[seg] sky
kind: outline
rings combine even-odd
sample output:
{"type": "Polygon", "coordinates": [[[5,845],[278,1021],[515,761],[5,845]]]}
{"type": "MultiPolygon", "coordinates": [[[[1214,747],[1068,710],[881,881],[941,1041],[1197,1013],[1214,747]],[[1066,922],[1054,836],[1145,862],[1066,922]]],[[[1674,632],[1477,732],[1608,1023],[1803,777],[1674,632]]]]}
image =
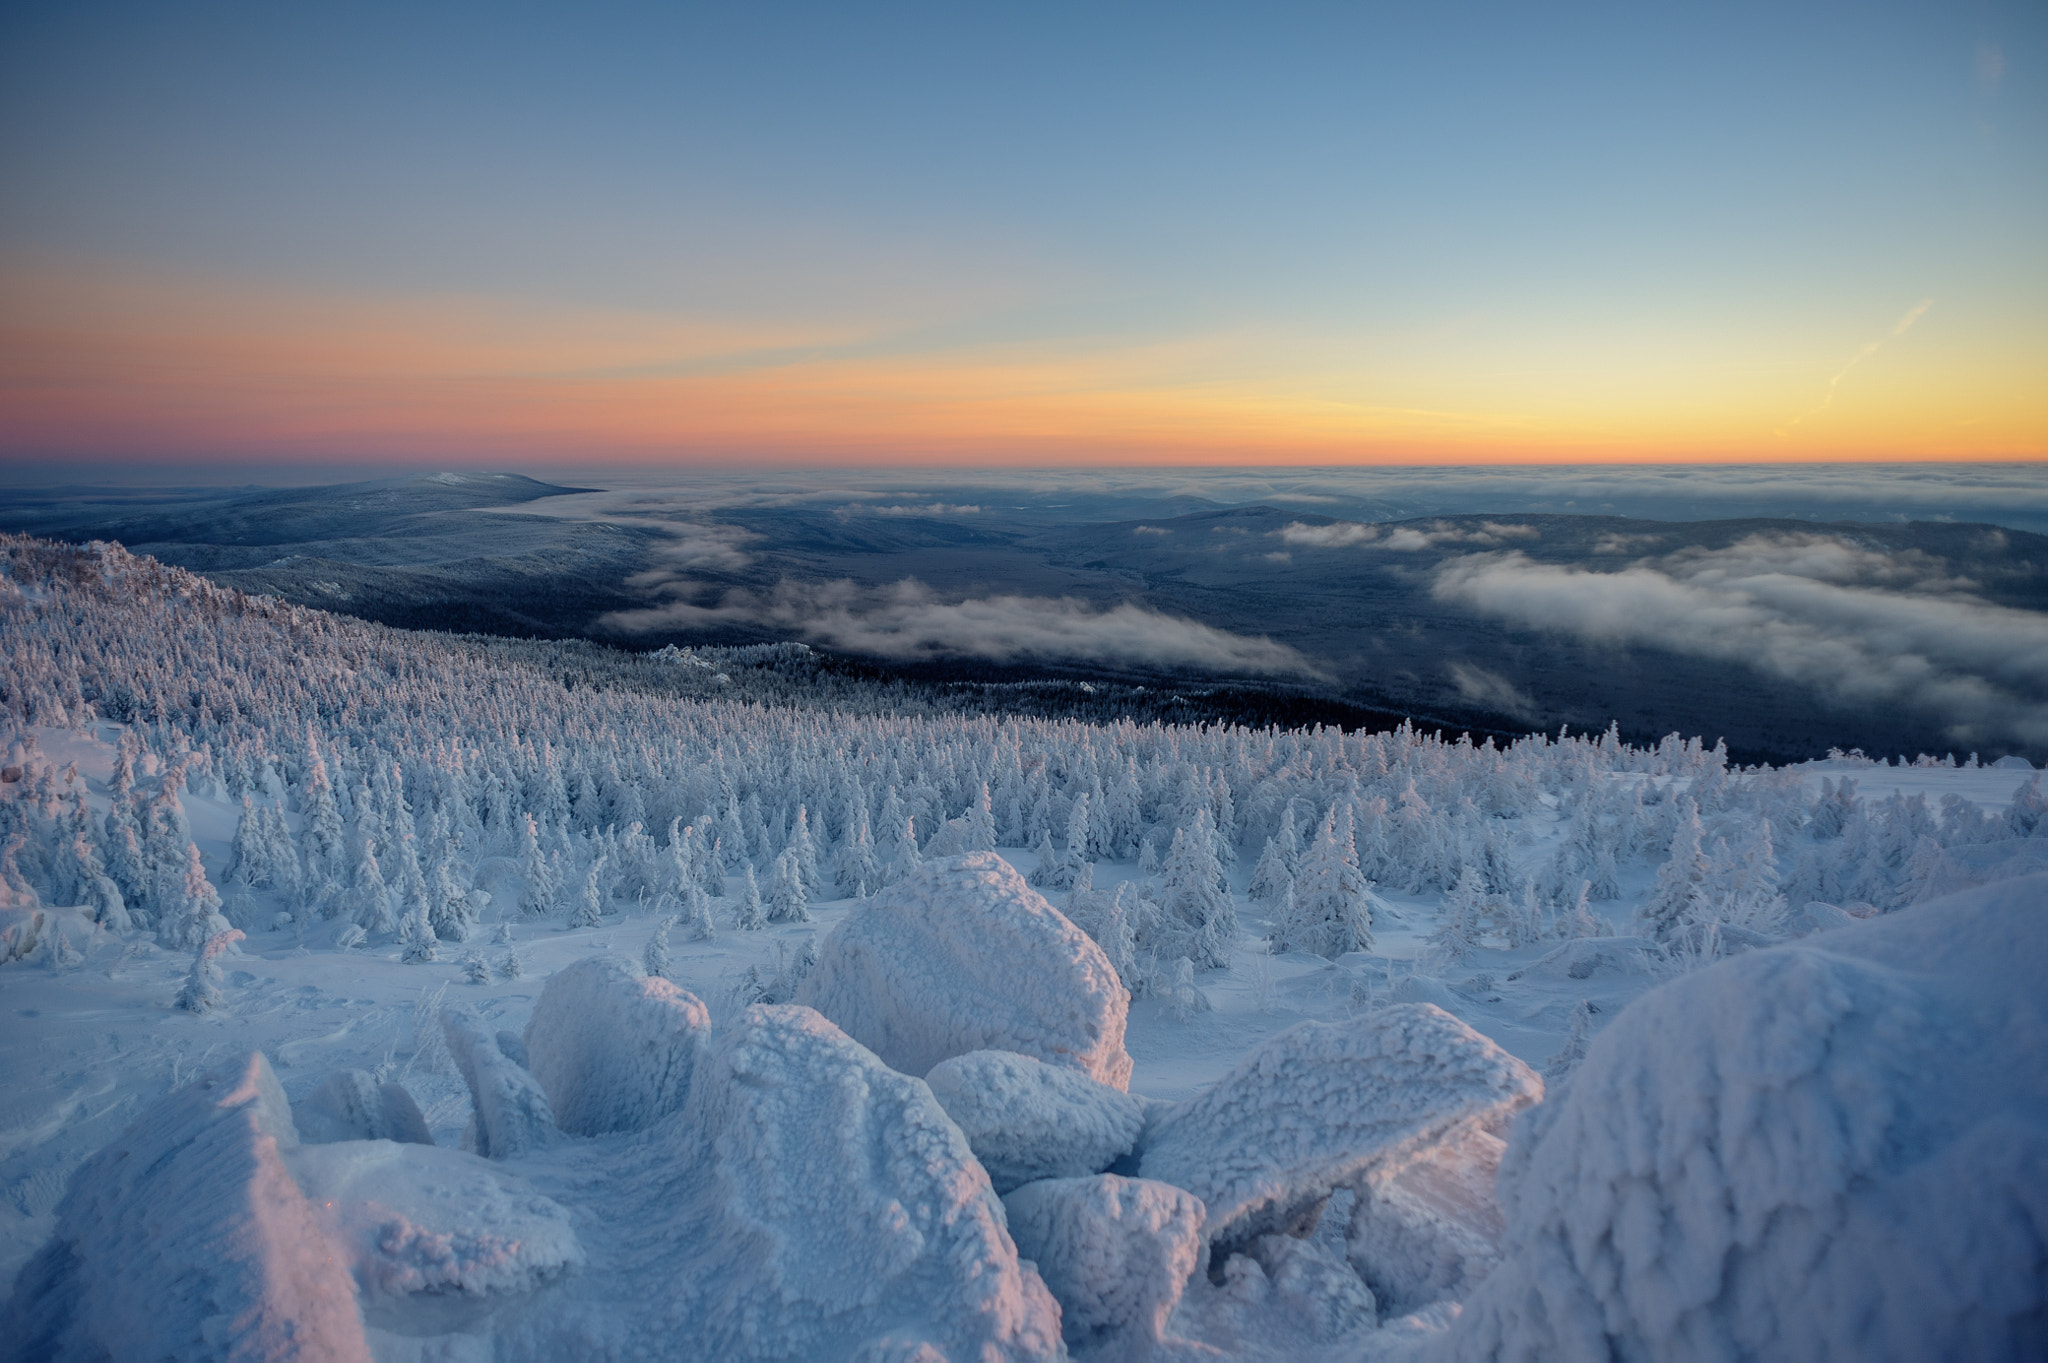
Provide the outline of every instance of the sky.
{"type": "Polygon", "coordinates": [[[1015,4],[481,5],[76,3],[6,8],[0,37],[0,458],[20,470],[104,466],[455,466],[1343,464],[2048,458],[2048,10],[2035,1],[1897,4],[1015,4]]]}

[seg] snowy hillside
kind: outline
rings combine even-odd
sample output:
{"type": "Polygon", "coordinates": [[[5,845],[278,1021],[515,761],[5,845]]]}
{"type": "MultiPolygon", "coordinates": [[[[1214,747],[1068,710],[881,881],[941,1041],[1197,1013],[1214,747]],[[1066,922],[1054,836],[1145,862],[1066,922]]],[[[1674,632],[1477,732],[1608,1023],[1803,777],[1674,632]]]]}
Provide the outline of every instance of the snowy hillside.
{"type": "Polygon", "coordinates": [[[1796,768],[1739,769],[1695,738],[1633,748],[1610,732],[1475,745],[1454,735],[1159,726],[940,713],[845,676],[811,688],[797,647],[622,655],[597,647],[409,633],[232,591],[117,548],[0,539],[0,1005],[1,1357],[186,1356],[827,1359],[2029,1357],[2048,1309],[2048,1127],[2038,980],[2048,964],[2048,801],[2026,763],[1885,765],[1853,753],[1796,768]]]}

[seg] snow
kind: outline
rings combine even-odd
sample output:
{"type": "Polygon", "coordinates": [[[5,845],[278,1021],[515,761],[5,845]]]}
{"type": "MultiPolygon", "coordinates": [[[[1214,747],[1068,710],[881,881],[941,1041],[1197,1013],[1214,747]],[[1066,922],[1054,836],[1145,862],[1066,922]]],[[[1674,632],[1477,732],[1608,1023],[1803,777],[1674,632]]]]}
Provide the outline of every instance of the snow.
{"type": "Polygon", "coordinates": [[[1674,1362],[1735,1357],[1871,1361],[1961,1357],[1983,1360],[2039,1358],[2048,1301],[2048,1014],[2038,983],[2048,969],[2048,877],[1997,885],[1712,966],[1642,997],[1596,1039],[1566,1091],[1515,1129],[1499,1185],[1507,1217],[1503,1262],[1472,1298],[1438,1352],[1444,1359],[1654,1358],[1674,1362]]]}
{"type": "Polygon", "coordinates": [[[470,1009],[458,1005],[442,1011],[440,1020],[447,1048],[471,1093],[475,1152],[490,1158],[507,1158],[552,1145],[557,1132],[548,1098],[532,1075],[506,1053],[500,1041],[470,1009]]]}
{"type": "Polygon", "coordinates": [[[163,1099],[79,1170],[59,1208],[55,1236],[22,1273],[0,1322],[0,1338],[22,1357],[365,1360],[370,1357],[345,1264],[285,1166],[284,1157],[298,1142],[288,1105],[264,1056],[255,1053],[163,1099]]]}
{"type": "Polygon", "coordinates": [[[677,1253],[665,1290],[673,1295],[672,1318],[690,1323],[691,1353],[708,1359],[842,1357],[907,1323],[944,1358],[1001,1362],[1059,1356],[1059,1310],[1036,1274],[1020,1265],[1000,1203],[962,1137],[919,1080],[894,1072],[815,1011],[796,1005],[754,1005],[716,1036],[701,1062],[684,1112],[657,1132],[669,1155],[650,1177],[645,1205],[664,1211],[677,1253]]]}
{"type": "Polygon", "coordinates": [[[1050,1179],[1027,1183],[1003,1199],[1020,1255],[1034,1262],[1061,1306],[1064,1338],[1074,1349],[1164,1341],[1170,1315],[1205,1257],[1201,1228],[1205,1210],[1194,1195],[1168,1184],[1105,1174],[1092,1177],[1050,1179]]]}
{"type": "Polygon", "coordinates": [[[1346,1258],[1385,1310],[1404,1315],[1437,1302],[1464,1298],[1498,1263],[1504,1222],[1494,1189],[1505,1143],[1498,1135],[1476,1127],[1466,1127],[1401,1168],[1362,1180],[1345,1232],[1346,1258]]]}
{"type": "Polygon", "coordinates": [[[710,1023],[709,1011],[695,996],[662,978],[644,976],[636,963],[616,953],[605,953],[576,963],[549,976],[523,1034],[528,1067],[546,1093],[555,1122],[564,1131],[579,1135],[638,1130],[680,1108],[687,1097],[691,1076],[710,1023]]]}
{"type": "Polygon", "coordinates": [[[1012,1052],[982,1050],[943,1060],[925,1078],[948,1117],[959,1127],[1000,1195],[1035,1180],[1078,1177],[1103,1172],[1133,1148],[1146,1119],[1144,1101],[1076,1072],[1012,1052]]]}
{"type": "Polygon", "coordinates": [[[981,852],[929,862],[852,913],[827,935],[797,1001],[813,1006],[899,1071],[922,1076],[941,1060],[981,1049],[1009,1050],[1076,1069],[1113,1088],[1128,1089],[1132,1062],[1124,1047],[1128,1003],[1117,974],[1099,946],[1058,912],[997,854],[981,852]]]}
{"type": "Polygon", "coordinates": [[[351,1068],[335,1071],[292,1110],[301,1140],[308,1143],[377,1140],[432,1145],[432,1137],[417,1103],[402,1085],[380,1081],[366,1071],[351,1068]]]}
{"type": "Polygon", "coordinates": [[[526,1292],[582,1264],[585,1258],[565,1209],[498,1165],[461,1151],[383,1140],[355,1140],[301,1147],[286,1153],[286,1164],[334,1244],[346,1253],[352,1275],[365,1296],[365,1315],[388,1326],[404,1318],[404,1303],[375,1300],[420,1294],[477,1296],[526,1292]]]}
{"type": "Polygon", "coordinates": [[[1140,1173],[1193,1191],[1208,1208],[1204,1234],[1223,1251],[1264,1233],[1312,1224],[1331,1192],[1418,1157],[1467,1127],[1494,1129],[1542,1096],[1542,1081],[1525,1065],[1439,1007],[1402,1003],[1343,1022],[1304,1023],[1268,1041],[1207,1092],[1156,1119],[1147,1133],[1140,1173]]]}

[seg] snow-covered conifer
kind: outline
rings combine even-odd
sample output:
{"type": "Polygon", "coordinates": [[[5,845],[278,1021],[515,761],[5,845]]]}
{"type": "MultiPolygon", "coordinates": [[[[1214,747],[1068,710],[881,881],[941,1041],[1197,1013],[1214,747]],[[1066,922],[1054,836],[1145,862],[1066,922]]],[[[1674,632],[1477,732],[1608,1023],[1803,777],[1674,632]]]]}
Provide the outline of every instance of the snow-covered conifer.
{"type": "Polygon", "coordinates": [[[799,887],[806,896],[816,893],[824,887],[824,879],[819,864],[816,845],[810,833],[806,806],[799,804],[796,811],[795,821],[786,852],[794,856],[794,866],[799,878],[799,887]]]}
{"type": "Polygon", "coordinates": [[[402,930],[403,945],[402,960],[406,963],[426,963],[436,961],[439,942],[425,903],[421,900],[404,920],[402,930]]]}
{"type": "Polygon", "coordinates": [[[679,919],[671,915],[661,920],[647,942],[643,951],[642,963],[645,974],[651,977],[666,978],[670,967],[669,941],[671,929],[679,919]]]}
{"type": "Polygon", "coordinates": [[[907,816],[896,823],[896,839],[888,869],[888,877],[891,883],[904,878],[922,864],[923,859],[918,844],[914,822],[907,816]]]}
{"type": "Polygon", "coordinates": [[[1448,961],[1466,960],[1478,947],[1487,916],[1489,899],[1482,876],[1477,866],[1468,863],[1461,871],[1457,883],[1441,902],[1438,913],[1439,926],[1429,939],[1448,961]]]}
{"type": "Polygon", "coordinates": [[[606,857],[601,852],[589,864],[569,927],[574,928],[593,928],[601,925],[605,908],[604,897],[604,876],[606,857]]]}
{"type": "Polygon", "coordinates": [[[550,914],[560,906],[560,885],[552,862],[540,843],[537,822],[531,813],[522,815],[520,858],[522,882],[521,909],[529,915],[550,914]]]}
{"type": "Polygon", "coordinates": [[[189,974],[174,1002],[177,1008],[196,1013],[208,1011],[223,1002],[221,987],[223,982],[218,963],[219,958],[237,941],[243,940],[244,934],[238,929],[224,928],[199,942],[189,974]]]}
{"type": "Polygon", "coordinates": [[[464,976],[468,983],[475,985],[489,984],[491,978],[491,971],[483,956],[472,950],[464,958],[464,976]]]}
{"type": "Polygon", "coordinates": [[[1277,903],[1292,884],[1293,873],[1276,837],[1269,837],[1251,876],[1248,893],[1251,900],[1261,903],[1277,903]]]}
{"type": "Polygon", "coordinates": [[[1189,956],[1182,956],[1174,962],[1172,982],[1167,995],[1168,1010],[1178,1022],[1187,1023],[1200,1013],[1210,1010],[1211,1005],[1206,995],[1195,985],[1194,978],[1195,964],[1189,956]]]}
{"type": "Polygon", "coordinates": [[[1063,859],[1054,848],[1049,829],[1041,829],[1039,841],[1036,850],[1037,862],[1027,877],[1027,882],[1032,886],[1043,889],[1060,888],[1065,868],[1063,859]]]}
{"type": "Polygon", "coordinates": [[[1584,1059],[1590,1038],[1593,1017],[1601,1010],[1589,1000],[1582,998],[1572,1011],[1571,1030],[1565,1043],[1546,1065],[1543,1073],[1547,1084],[1556,1085],[1569,1078],[1584,1059]]]}
{"type": "Polygon", "coordinates": [[[205,873],[196,844],[187,842],[185,871],[178,895],[166,908],[161,919],[158,934],[159,943],[170,949],[196,948],[215,936],[232,930],[232,926],[221,913],[221,900],[205,873]]]}
{"type": "Polygon", "coordinates": [[[778,857],[772,869],[767,906],[767,918],[770,923],[789,924],[809,922],[808,897],[796,848],[792,845],[778,857]]]}
{"type": "Polygon", "coordinates": [[[884,882],[882,868],[873,846],[867,814],[863,809],[850,815],[848,834],[842,845],[835,877],[835,887],[843,897],[864,898],[878,891],[884,882]]]}
{"type": "Polygon", "coordinates": [[[1193,827],[1177,831],[1161,876],[1161,907],[1189,933],[1189,953],[1203,968],[1227,968],[1237,930],[1236,913],[1218,866],[1209,834],[1206,811],[1199,811],[1193,827]]]}
{"type": "Polygon", "coordinates": [[[1668,943],[1687,925],[1700,917],[1707,866],[1702,846],[1703,830],[1696,805],[1683,796],[1678,802],[1677,821],[1669,856],[1659,871],[1654,890],[1640,912],[1654,941],[1668,943]]]}
{"type": "Polygon", "coordinates": [[[740,893],[736,901],[734,915],[734,926],[741,930],[752,931],[764,928],[768,924],[758,883],[753,865],[749,863],[743,867],[740,893]]]}
{"type": "Polygon", "coordinates": [[[1276,944],[1280,949],[1309,951],[1332,959],[1353,950],[1367,950],[1373,945],[1370,888],[1341,839],[1334,807],[1326,816],[1313,845],[1304,853],[1301,869],[1292,886],[1293,910],[1283,921],[1276,915],[1276,944]]]}

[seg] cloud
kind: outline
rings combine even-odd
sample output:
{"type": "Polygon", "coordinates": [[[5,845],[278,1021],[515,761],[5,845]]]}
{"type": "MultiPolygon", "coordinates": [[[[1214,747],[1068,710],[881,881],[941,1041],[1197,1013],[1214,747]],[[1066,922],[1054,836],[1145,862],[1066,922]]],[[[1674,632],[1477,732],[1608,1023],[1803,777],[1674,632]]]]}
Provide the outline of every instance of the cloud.
{"type": "Polygon", "coordinates": [[[601,623],[626,632],[741,626],[770,630],[851,652],[902,660],[957,656],[1008,662],[1029,658],[1082,660],[1113,664],[1198,668],[1211,673],[1321,676],[1299,652],[1268,638],[1239,635],[1128,603],[1100,610],[1074,599],[1006,595],[943,602],[925,585],[911,578],[886,588],[865,588],[853,582],[802,583],[785,579],[771,591],[727,590],[710,606],[687,599],[705,594],[702,585],[672,581],[663,590],[677,599],[656,607],[611,613],[601,623]]]}
{"type": "Polygon", "coordinates": [[[1468,663],[1454,662],[1447,668],[1462,698],[1476,705],[1533,723],[1543,717],[1533,700],[1501,675],[1468,663]]]}
{"type": "Polygon", "coordinates": [[[656,565],[628,580],[630,585],[644,589],[655,589],[691,571],[737,571],[751,565],[755,557],[740,546],[763,537],[740,527],[716,524],[635,521],[626,517],[609,517],[613,523],[654,525],[670,538],[652,551],[656,565]]]}
{"type": "Polygon", "coordinates": [[[874,506],[854,505],[842,508],[838,514],[843,516],[860,514],[894,517],[917,516],[951,516],[980,514],[982,508],[977,504],[964,505],[934,502],[925,504],[879,505],[874,506]]]}
{"type": "Polygon", "coordinates": [[[1368,545],[1396,551],[1420,551],[1448,544],[1497,545],[1507,541],[1540,539],[1540,532],[1533,526],[1485,521],[1476,529],[1437,522],[1427,526],[1382,526],[1339,521],[1317,527],[1294,521],[1275,533],[1284,543],[1295,546],[1330,549],[1368,545]]]}
{"type": "Polygon", "coordinates": [[[1141,525],[1134,528],[1133,534],[1143,536],[1169,536],[1174,532],[1170,529],[1146,525],[1141,525]]]}
{"type": "Polygon", "coordinates": [[[1832,702],[1866,708],[1907,706],[1942,724],[1949,741],[1964,744],[2015,740],[2039,748],[2048,740],[2048,615],[1996,605],[1971,594],[1970,580],[1950,575],[1940,561],[1918,552],[1885,553],[1827,534],[1753,536],[1722,550],[1690,549],[1609,572],[1536,563],[1518,551],[1462,555],[1438,567],[1434,594],[1518,623],[1618,645],[1648,645],[1687,655],[1736,662],[1809,688],[1832,702]]]}
{"type": "Polygon", "coordinates": [[[1336,521],[1326,525],[1314,526],[1299,522],[1289,523],[1276,533],[1283,543],[1294,546],[1314,548],[1339,548],[1373,542],[1378,538],[1379,530],[1377,526],[1341,521],[1336,521]]]}

